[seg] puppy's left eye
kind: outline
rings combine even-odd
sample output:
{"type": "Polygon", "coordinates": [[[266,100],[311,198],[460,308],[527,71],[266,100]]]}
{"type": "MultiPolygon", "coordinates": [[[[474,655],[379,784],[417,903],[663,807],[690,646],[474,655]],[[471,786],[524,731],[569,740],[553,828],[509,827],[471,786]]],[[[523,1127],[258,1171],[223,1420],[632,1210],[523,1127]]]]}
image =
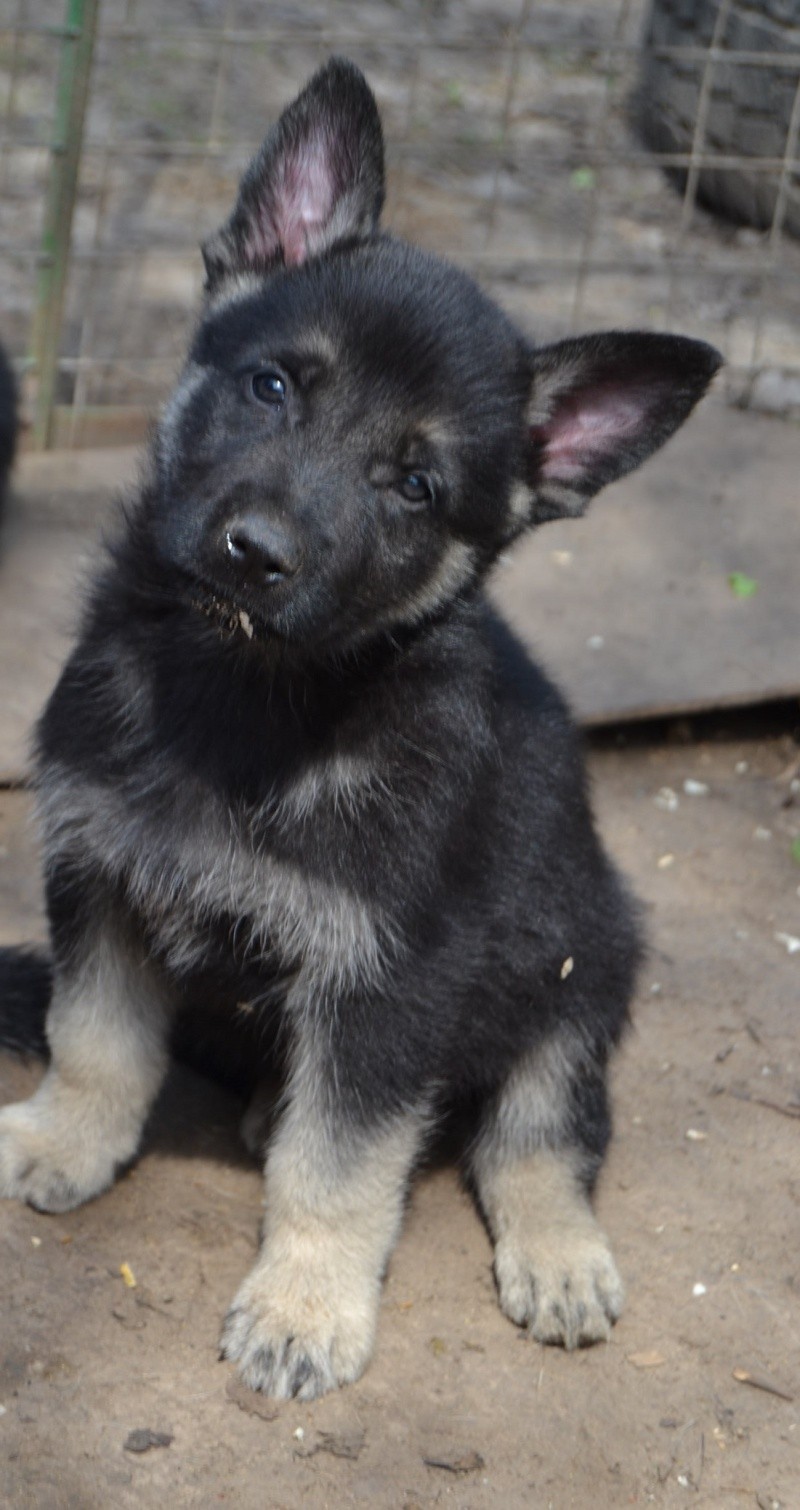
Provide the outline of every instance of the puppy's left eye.
{"type": "Polygon", "coordinates": [[[256,372],[251,376],[250,385],[253,398],[262,405],[280,406],[286,401],[286,384],[282,376],[273,369],[264,369],[256,372]]]}
{"type": "Polygon", "coordinates": [[[425,472],[413,472],[404,476],[398,485],[398,490],[406,501],[412,504],[422,505],[432,502],[434,497],[434,488],[431,478],[425,472]]]}

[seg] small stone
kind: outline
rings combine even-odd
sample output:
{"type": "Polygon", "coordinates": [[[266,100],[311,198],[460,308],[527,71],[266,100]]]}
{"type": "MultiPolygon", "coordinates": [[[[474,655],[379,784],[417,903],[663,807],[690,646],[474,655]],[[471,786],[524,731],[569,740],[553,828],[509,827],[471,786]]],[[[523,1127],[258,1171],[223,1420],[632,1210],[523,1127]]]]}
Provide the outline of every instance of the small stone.
{"type": "Polygon", "coordinates": [[[769,841],[772,837],[772,830],[760,825],[754,829],[753,834],[754,839],[761,841],[769,841]]]}
{"type": "Polygon", "coordinates": [[[240,610],[238,616],[240,625],[247,638],[252,639],[254,632],[252,622],[248,613],[244,610],[240,610]]]}
{"type": "Polygon", "coordinates": [[[685,1136],[686,1136],[687,1140],[696,1142],[705,1141],[708,1135],[705,1131],[691,1127],[687,1129],[685,1136]]]}
{"type": "Polygon", "coordinates": [[[664,870],[671,867],[674,863],[675,858],[674,854],[668,852],[660,856],[657,861],[657,868],[664,870]]]}
{"type": "Polygon", "coordinates": [[[428,1467],[445,1471],[455,1474],[465,1474],[482,1470],[485,1466],[485,1461],[481,1454],[473,1449],[466,1449],[460,1452],[447,1452],[423,1457],[423,1463],[428,1467]]]}
{"type": "Polygon", "coordinates": [[[564,961],[561,967],[560,974],[561,980],[565,980],[572,972],[574,968],[574,960],[572,956],[568,956],[564,961]]]}
{"type": "Polygon", "coordinates": [[[37,1236],[31,1236],[31,1243],[34,1248],[39,1248],[42,1244],[42,1239],[37,1236]]]}
{"type": "Polygon", "coordinates": [[[685,780],[683,784],[683,789],[686,795],[691,796],[700,796],[707,795],[710,789],[707,783],[689,778],[685,780]]]}
{"type": "Polygon", "coordinates": [[[677,810],[679,806],[679,799],[674,790],[668,787],[662,787],[653,799],[656,806],[665,811],[673,812],[677,810]]]}
{"type": "Polygon", "coordinates": [[[749,762],[746,760],[740,760],[735,763],[734,770],[737,775],[745,775],[749,770],[749,762]]]}
{"type": "Polygon", "coordinates": [[[366,1432],[364,1428],[357,1427],[350,1430],[334,1432],[319,1431],[316,1443],[296,1454],[302,1458],[311,1458],[320,1453],[327,1453],[335,1457],[353,1460],[358,1458],[366,1442],[366,1432]]]}
{"type": "Polygon", "coordinates": [[[148,1428],[140,1428],[130,1432],[124,1443],[124,1450],[137,1454],[144,1453],[156,1448],[168,1448],[175,1439],[171,1433],[153,1431],[148,1428]]]}
{"type": "Polygon", "coordinates": [[[692,1295],[695,1297],[701,1297],[707,1293],[707,1288],[701,1281],[694,1284],[692,1291],[692,1295]]]}
{"type": "Polygon", "coordinates": [[[605,643],[604,637],[598,634],[596,634],[589,637],[586,642],[588,648],[592,650],[598,650],[603,648],[605,643]]]}
{"type": "Polygon", "coordinates": [[[789,955],[792,955],[800,951],[800,937],[794,936],[786,933],[778,932],[774,936],[776,941],[784,944],[789,955]]]}

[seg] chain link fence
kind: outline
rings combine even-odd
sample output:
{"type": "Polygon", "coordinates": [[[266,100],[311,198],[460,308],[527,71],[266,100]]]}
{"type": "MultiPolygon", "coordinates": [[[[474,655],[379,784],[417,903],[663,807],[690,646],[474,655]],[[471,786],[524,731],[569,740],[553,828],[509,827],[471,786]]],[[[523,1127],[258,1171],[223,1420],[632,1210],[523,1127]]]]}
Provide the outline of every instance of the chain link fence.
{"type": "Polygon", "coordinates": [[[175,375],[202,282],[198,243],[228,212],[239,174],[268,124],[330,51],[346,52],[365,69],[382,109],[389,153],[388,227],[469,267],[531,333],[544,340],[578,328],[629,326],[679,329],[715,342],[727,357],[726,395],[732,402],[800,412],[800,245],[799,241],[800,0],[553,0],[296,0],[292,5],[250,0],[149,0],[0,0],[0,333],[22,376],[24,417],[33,445],[79,445],[137,438],[175,375]]]}

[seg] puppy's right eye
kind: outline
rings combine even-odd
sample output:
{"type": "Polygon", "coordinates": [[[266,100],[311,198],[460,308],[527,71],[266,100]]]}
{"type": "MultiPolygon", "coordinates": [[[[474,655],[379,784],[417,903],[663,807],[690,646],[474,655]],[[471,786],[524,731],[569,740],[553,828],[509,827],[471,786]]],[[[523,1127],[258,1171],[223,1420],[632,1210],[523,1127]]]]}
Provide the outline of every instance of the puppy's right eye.
{"type": "Polygon", "coordinates": [[[253,398],[262,405],[281,406],[286,400],[286,384],[282,376],[276,370],[267,368],[254,373],[250,380],[250,388],[253,398]]]}
{"type": "Polygon", "coordinates": [[[432,502],[434,495],[434,486],[428,474],[423,472],[414,472],[408,474],[401,479],[398,485],[398,489],[404,499],[411,504],[422,505],[432,502]]]}

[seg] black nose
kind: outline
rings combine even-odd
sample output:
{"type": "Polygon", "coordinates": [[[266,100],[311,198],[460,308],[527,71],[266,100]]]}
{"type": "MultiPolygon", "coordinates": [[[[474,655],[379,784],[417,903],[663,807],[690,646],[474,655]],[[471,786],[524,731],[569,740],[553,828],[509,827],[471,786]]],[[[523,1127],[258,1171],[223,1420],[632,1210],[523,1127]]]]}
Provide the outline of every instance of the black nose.
{"type": "Polygon", "coordinates": [[[256,585],[277,582],[294,574],[299,567],[299,551],[293,538],[281,524],[256,513],[247,513],[232,519],[222,529],[222,545],[227,561],[241,581],[256,585]]]}

